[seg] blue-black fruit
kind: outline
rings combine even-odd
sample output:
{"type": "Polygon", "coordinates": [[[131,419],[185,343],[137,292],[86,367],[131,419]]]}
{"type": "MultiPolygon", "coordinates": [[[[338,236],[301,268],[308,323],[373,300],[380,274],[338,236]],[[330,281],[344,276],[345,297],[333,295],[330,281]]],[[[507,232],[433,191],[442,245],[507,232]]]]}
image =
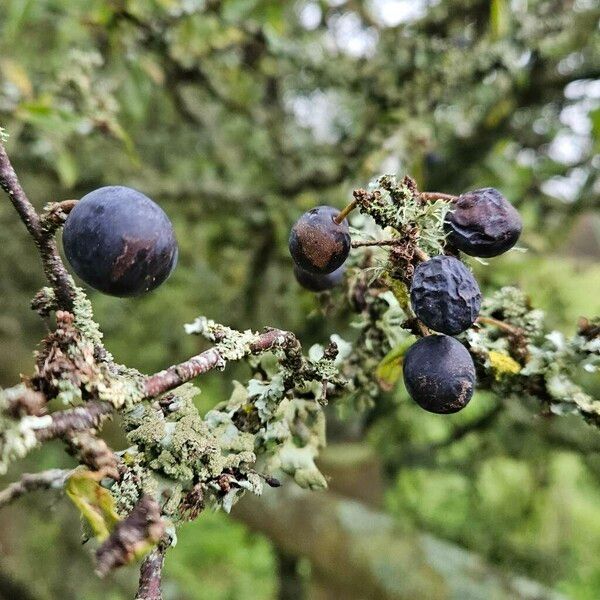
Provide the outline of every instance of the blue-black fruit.
{"type": "Polygon", "coordinates": [[[481,304],[481,293],[476,280],[468,268],[459,260],[451,256],[440,255],[419,264],[414,272],[410,293],[412,307],[417,317],[427,326],[435,331],[449,335],[455,335],[469,328],[478,316],[481,304]]]}
{"type": "Polygon", "coordinates": [[[90,286],[104,293],[117,296],[135,296],[154,289],[167,279],[177,262],[178,248],[171,222],[159,206],[143,194],[130,188],[119,186],[112,186],[98,189],[84,196],[75,206],[67,218],[63,233],[63,245],[67,259],[77,275],[90,286]]]}
{"type": "Polygon", "coordinates": [[[306,271],[317,274],[331,273],[340,267],[345,261],[350,251],[351,242],[348,223],[345,218],[339,225],[334,219],[340,214],[338,210],[330,206],[318,206],[304,213],[293,226],[289,240],[289,250],[295,264],[306,271]]]}
{"type": "Polygon", "coordinates": [[[504,253],[515,245],[522,230],[522,222],[518,212],[499,191],[493,188],[485,188],[469,192],[460,196],[453,206],[453,210],[448,213],[445,224],[449,241],[458,249],[472,256],[485,257],[493,257],[504,253]]]}
{"type": "Polygon", "coordinates": [[[454,338],[442,335],[430,335],[419,340],[407,351],[403,363],[403,376],[406,389],[413,400],[427,411],[439,414],[448,414],[456,412],[465,407],[472,398],[476,376],[473,361],[467,349],[454,338]]]}
{"type": "Polygon", "coordinates": [[[319,292],[331,289],[337,286],[343,281],[345,269],[345,265],[343,265],[331,273],[323,274],[317,274],[304,270],[294,263],[294,274],[299,284],[306,289],[313,292],[319,292]]]}

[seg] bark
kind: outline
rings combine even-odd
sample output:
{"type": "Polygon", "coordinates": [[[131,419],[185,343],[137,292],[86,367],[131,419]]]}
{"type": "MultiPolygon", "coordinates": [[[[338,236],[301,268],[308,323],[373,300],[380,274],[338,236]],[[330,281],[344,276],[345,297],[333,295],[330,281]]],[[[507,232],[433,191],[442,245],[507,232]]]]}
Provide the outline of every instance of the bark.
{"type": "Polygon", "coordinates": [[[356,600],[474,600],[478,599],[509,600],[562,600],[563,596],[525,578],[504,573],[490,565],[477,555],[427,534],[401,529],[389,515],[372,509],[360,502],[342,498],[330,492],[306,492],[289,483],[277,490],[266,490],[262,497],[245,497],[233,510],[233,516],[255,530],[268,536],[281,551],[294,555],[307,557],[311,562],[316,578],[339,590],[339,597],[356,600]]]}

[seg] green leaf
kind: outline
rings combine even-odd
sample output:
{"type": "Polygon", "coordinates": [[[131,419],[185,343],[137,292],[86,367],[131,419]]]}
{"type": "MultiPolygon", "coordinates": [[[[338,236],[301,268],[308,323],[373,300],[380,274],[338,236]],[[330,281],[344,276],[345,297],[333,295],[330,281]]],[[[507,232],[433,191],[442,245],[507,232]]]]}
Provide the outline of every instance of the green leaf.
{"type": "Polygon", "coordinates": [[[404,355],[414,341],[413,337],[409,337],[391,350],[381,361],[377,367],[376,372],[376,376],[381,387],[385,390],[391,390],[395,385],[402,374],[402,360],[404,355]]]}
{"type": "Polygon", "coordinates": [[[69,189],[73,187],[77,181],[78,173],[77,163],[76,163],[75,158],[71,153],[65,150],[61,150],[56,157],[54,165],[58,176],[63,186],[69,189]]]}

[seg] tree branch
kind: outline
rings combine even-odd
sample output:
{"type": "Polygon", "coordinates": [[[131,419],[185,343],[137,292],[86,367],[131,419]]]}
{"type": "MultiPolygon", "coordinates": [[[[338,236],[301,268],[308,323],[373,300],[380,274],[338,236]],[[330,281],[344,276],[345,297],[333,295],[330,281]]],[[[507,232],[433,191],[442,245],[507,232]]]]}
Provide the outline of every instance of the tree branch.
{"type": "MultiPolygon", "coordinates": [[[[143,388],[146,398],[152,398],[177,387],[194,378],[215,368],[223,369],[227,361],[217,346],[215,346],[185,361],[146,378],[143,388]]],[[[277,348],[289,351],[296,351],[300,349],[300,344],[292,333],[276,329],[270,329],[258,335],[256,340],[248,345],[248,354],[260,354],[277,348]]]]}
{"type": "Polygon", "coordinates": [[[136,595],[135,600],[162,600],[161,588],[162,572],[166,548],[160,543],[146,558],[143,562],[140,568],[139,587],[136,595]]]}
{"type": "Polygon", "coordinates": [[[39,442],[45,442],[54,439],[64,437],[65,435],[97,428],[112,414],[115,409],[110,403],[99,401],[91,401],[82,406],[71,409],[56,412],[51,415],[44,417],[35,417],[38,419],[50,419],[49,425],[34,429],[36,437],[39,442]]]}
{"type": "Polygon", "coordinates": [[[0,492],[0,508],[6,506],[27,493],[41,489],[45,490],[58,488],[62,488],[67,478],[71,472],[70,470],[56,469],[50,469],[39,473],[31,474],[23,474],[20,480],[11,484],[0,492]]]}
{"type": "Polygon", "coordinates": [[[0,141],[0,187],[6,192],[38,248],[46,277],[55,291],[58,307],[67,310],[72,310],[74,295],[74,284],[61,259],[52,233],[45,230],[41,219],[22,188],[12,165],[3,145],[0,141]]]}

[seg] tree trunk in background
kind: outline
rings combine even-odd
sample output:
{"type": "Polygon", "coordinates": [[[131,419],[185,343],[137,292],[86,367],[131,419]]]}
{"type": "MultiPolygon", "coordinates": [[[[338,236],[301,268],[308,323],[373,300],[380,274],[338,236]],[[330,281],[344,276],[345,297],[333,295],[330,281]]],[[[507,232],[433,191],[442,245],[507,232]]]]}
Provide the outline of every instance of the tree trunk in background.
{"type": "MultiPolygon", "coordinates": [[[[232,510],[232,516],[267,536],[278,549],[280,556],[305,557],[311,562],[313,574],[309,596],[310,600],[461,600],[559,600],[565,597],[530,580],[501,572],[473,553],[429,535],[402,527],[390,516],[373,508],[381,505],[383,483],[377,457],[366,447],[359,444],[342,444],[327,449],[319,464],[330,480],[332,491],[323,492],[303,491],[288,480],[280,489],[266,491],[262,497],[247,496],[232,510]],[[363,501],[341,497],[339,492],[359,498],[363,501]]],[[[283,595],[287,585],[297,581],[283,576],[280,600],[301,599],[302,585],[290,588],[289,596],[283,595]]]]}
{"type": "Polygon", "coordinates": [[[278,600],[304,600],[305,596],[303,578],[298,569],[298,565],[299,561],[298,557],[289,554],[276,548],[276,555],[278,566],[278,574],[279,588],[277,596],[278,600]]]}
{"type": "Polygon", "coordinates": [[[409,530],[403,531],[389,515],[371,509],[361,502],[342,498],[330,492],[306,492],[288,481],[281,489],[265,491],[262,497],[247,496],[232,510],[232,516],[265,535],[279,548],[292,555],[308,557],[318,581],[328,581],[328,588],[314,598],[327,599],[335,597],[353,600],[564,600],[562,596],[530,580],[503,573],[488,564],[475,554],[431,536],[409,530]],[[327,595],[332,588],[338,590],[337,596],[327,595]]]}

